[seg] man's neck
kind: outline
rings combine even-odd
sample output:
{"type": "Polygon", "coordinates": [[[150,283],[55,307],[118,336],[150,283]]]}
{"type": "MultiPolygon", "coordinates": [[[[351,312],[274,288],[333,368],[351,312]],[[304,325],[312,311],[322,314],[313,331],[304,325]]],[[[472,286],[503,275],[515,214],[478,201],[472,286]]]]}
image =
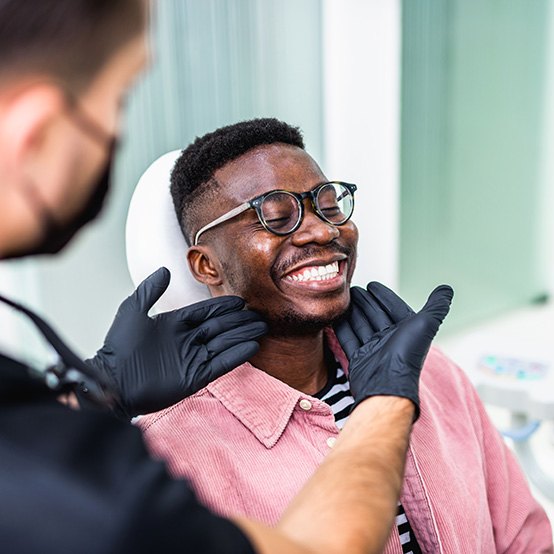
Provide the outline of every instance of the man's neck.
{"type": "Polygon", "coordinates": [[[328,374],[328,369],[326,365],[324,351],[324,331],[318,331],[315,335],[287,337],[266,336],[260,343],[260,351],[249,361],[256,367],[296,389],[312,395],[323,389],[327,382],[328,374]]]}

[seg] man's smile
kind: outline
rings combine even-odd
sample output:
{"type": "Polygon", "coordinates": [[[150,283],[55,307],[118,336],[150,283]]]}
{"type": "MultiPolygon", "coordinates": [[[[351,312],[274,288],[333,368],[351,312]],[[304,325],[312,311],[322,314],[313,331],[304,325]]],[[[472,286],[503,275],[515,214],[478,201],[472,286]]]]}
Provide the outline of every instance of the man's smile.
{"type": "Polygon", "coordinates": [[[308,262],[288,273],[283,277],[282,281],[288,285],[301,288],[305,290],[308,289],[320,292],[325,292],[335,290],[341,288],[345,285],[347,261],[342,255],[340,259],[328,262],[315,260],[308,262]]]}

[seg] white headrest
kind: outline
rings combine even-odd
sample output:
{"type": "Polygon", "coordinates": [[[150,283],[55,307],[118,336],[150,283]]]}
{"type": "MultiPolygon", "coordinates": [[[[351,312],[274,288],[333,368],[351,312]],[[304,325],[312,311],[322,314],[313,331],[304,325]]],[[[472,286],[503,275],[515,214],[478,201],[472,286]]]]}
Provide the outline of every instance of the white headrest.
{"type": "Polygon", "coordinates": [[[166,311],[175,309],[210,297],[207,287],[197,282],[190,273],[186,255],[188,247],[179,226],[170,194],[170,175],[176,160],[182,154],[180,149],[165,154],[152,163],[139,180],[130,203],[126,225],[126,250],[128,269],[135,286],[161,266],[167,267],[171,273],[171,282],[167,290],[156,305],[156,311],[166,311]]]}

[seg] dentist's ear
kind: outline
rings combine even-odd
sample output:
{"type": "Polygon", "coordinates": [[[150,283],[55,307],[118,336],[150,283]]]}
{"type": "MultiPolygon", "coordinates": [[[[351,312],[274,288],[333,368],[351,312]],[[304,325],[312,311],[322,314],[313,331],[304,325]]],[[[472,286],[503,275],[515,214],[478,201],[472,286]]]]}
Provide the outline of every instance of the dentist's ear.
{"type": "Polygon", "coordinates": [[[187,258],[190,270],[195,279],[199,282],[209,287],[220,287],[223,283],[223,269],[217,257],[209,247],[197,245],[190,247],[187,253],[187,258]]]}

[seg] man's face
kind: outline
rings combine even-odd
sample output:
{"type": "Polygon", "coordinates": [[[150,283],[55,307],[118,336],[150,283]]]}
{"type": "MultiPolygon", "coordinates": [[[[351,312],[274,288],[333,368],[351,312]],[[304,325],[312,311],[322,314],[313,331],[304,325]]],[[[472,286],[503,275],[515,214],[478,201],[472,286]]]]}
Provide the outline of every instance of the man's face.
{"type": "MultiPolygon", "coordinates": [[[[349,303],[349,286],[355,265],[358,233],[352,220],[341,226],[333,226],[323,221],[314,213],[310,200],[304,199],[304,218],[300,227],[288,236],[277,236],[267,231],[258,220],[255,210],[250,209],[236,218],[212,230],[209,239],[223,268],[224,282],[218,293],[238,295],[245,299],[249,307],[263,314],[276,334],[311,333],[322,328],[344,313],[349,303]]],[[[281,189],[300,193],[310,190],[327,179],[312,158],[300,148],[282,144],[275,144],[257,148],[228,164],[216,172],[215,176],[223,191],[216,210],[208,211],[210,220],[214,218],[252,198],[272,190],[281,189]]]]}

